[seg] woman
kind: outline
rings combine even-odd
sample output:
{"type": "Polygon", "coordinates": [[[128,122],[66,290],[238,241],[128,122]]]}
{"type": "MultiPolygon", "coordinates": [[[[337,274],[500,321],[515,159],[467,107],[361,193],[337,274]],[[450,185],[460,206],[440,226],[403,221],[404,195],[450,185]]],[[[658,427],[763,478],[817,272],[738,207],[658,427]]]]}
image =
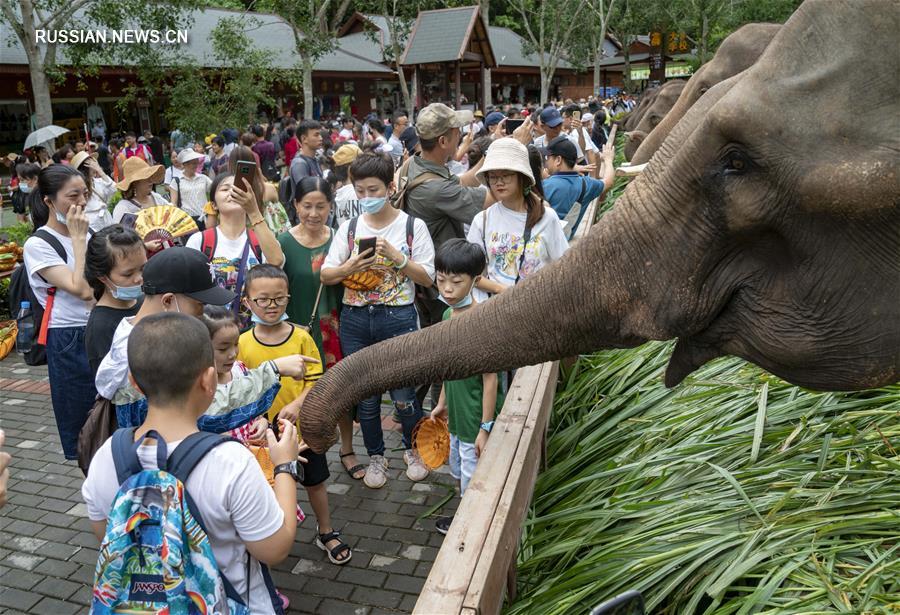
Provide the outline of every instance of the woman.
{"type": "MultiPolygon", "coordinates": [[[[186,247],[202,251],[210,262],[212,271],[218,285],[236,293],[237,297],[231,307],[237,314],[241,309],[241,297],[243,290],[243,281],[247,271],[256,264],[264,262],[281,267],[284,262],[284,255],[277,239],[260,213],[254,190],[244,191],[235,184],[233,174],[225,173],[216,177],[211,186],[212,206],[217,215],[219,224],[200,233],[195,233],[188,238],[186,247]]],[[[242,331],[249,326],[249,309],[241,312],[242,331]]]]}
{"type": "Polygon", "coordinates": [[[204,207],[209,199],[212,180],[206,175],[202,173],[202,166],[206,156],[191,149],[185,149],[178,153],[177,159],[182,164],[182,176],[173,178],[173,182],[169,184],[170,198],[172,204],[182,209],[194,219],[200,229],[204,229],[204,207]]]}
{"type": "Polygon", "coordinates": [[[39,303],[44,307],[44,320],[38,340],[45,344],[53,408],[65,459],[77,460],[77,438],[96,397],[96,392],[85,348],[85,329],[94,300],[92,289],[84,275],[89,224],[84,210],[90,193],[82,175],[69,165],[54,164],[42,170],[38,176],[37,191],[31,196],[32,220],[46,222],[38,229],[49,235],[49,240],[35,233],[24,245],[24,259],[29,282],[39,303]],[[58,253],[56,247],[61,250],[65,258],[58,253]]]}
{"type": "MultiPolygon", "coordinates": [[[[313,338],[323,359],[325,369],[332,367],[342,356],[339,337],[339,312],[343,293],[340,286],[325,286],[320,279],[320,271],[333,239],[334,231],[327,226],[333,199],[331,187],[327,181],[317,177],[305,177],[298,183],[295,198],[295,204],[300,223],[278,238],[285,256],[284,272],[288,275],[290,287],[290,299],[287,310],[290,322],[309,327],[309,333],[313,338]]],[[[362,479],[365,474],[365,466],[358,463],[352,446],[353,428],[352,416],[348,412],[339,422],[341,437],[341,461],[348,474],[355,479],[362,479]]]]}
{"type": "Polygon", "coordinates": [[[108,209],[108,201],[116,191],[115,183],[102,169],[97,160],[90,156],[88,152],[84,151],[78,153],[72,158],[71,165],[81,173],[91,193],[85,212],[88,217],[91,230],[97,232],[113,223],[112,217],[108,209]]]}
{"type": "MultiPolygon", "coordinates": [[[[251,183],[257,202],[261,204],[260,211],[269,227],[276,236],[289,231],[291,227],[289,219],[284,207],[279,200],[277,187],[266,181],[258,163],[251,183]]],[[[256,162],[256,154],[247,146],[236,146],[229,156],[229,163],[228,170],[232,175],[236,173],[237,164],[239,161],[256,162]]]]}
{"type": "Polygon", "coordinates": [[[213,178],[220,173],[226,171],[228,163],[229,157],[224,151],[225,140],[220,136],[216,136],[211,139],[211,144],[212,158],[209,171],[210,178],[213,178]]]}
{"type": "Polygon", "coordinates": [[[143,269],[147,259],[142,240],[134,230],[115,224],[106,227],[92,236],[88,243],[85,270],[85,277],[93,290],[93,295],[97,302],[88,319],[85,335],[85,343],[91,371],[94,377],[102,360],[109,351],[116,328],[122,319],[136,314],[141,305],[143,294],[141,289],[143,269]]]}
{"type": "Polygon", "coordinates": [[[537,184],[529,159],[528,149],[519,141],[511,137],[497,139],[489,148],[483,164],[476,177],[486,185],[497,202],[475,216],[467,236],[468,241],[481,245],[487,254],[488,264],[486,274],[476,285],[475,299],[480,302],[487,299],[488,295],[500,293],[562,256],[569,247],[559,218],[536,191],[537,184]]]}
{"type": "Polygon", "coordinates": [[[123,179],[115,185],[122,193],[122,198],[115,207],[113,213],[113,222],[133,227],[136,216],[142,209],[162,205],[168,205],[167,201],[152,189],[163,180],[165,171],[162,165],[151,166],[144,160],[136,156],[132,156],[123,162],[123,179]]]}
{"type": "Polygon", "coordinates": [[[286,139],[287,139],[284,145],[284,165],[289,168],[293,159],[296,155],[300,148],[300,143],[295,133],[296,129],[294,126],[289,126],[285,131],[286,139]]]}

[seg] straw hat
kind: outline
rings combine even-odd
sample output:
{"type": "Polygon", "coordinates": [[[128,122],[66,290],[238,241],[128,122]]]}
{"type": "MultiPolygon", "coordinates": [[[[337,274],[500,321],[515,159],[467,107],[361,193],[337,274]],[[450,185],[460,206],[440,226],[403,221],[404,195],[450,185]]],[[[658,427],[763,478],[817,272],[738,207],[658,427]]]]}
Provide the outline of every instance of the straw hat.
{"type": "Polygon", "coordinates": [[[74,155],[69,164],[73,168],[77,169],[89,156],[90,158],[90,153],[86,151],[81,151],[74,155]]]}
{"type": "Polygon", "coordinates": [[[150,179],[152,183],[157,184],[163,181],[165,174],[165,168],[161,165],[157,165],[151,166],[144,160],[136,156],[133,156],[125,161],[123,165],[123,179],[115,185],[123,192],[128,190],[133,182],[143,180],[150,179]]]}
{"type": "Polygon", "coordinates": [[[528,149],[520,141],[511,137],[505,137],[496,140],[491,144],[486,153],[483,165],[476,175],[477,179],[484,185],[488,187],[487,172],[501,170],[518,172],[526,177],[526,186],[532,186],[535,182],[529,161],[528,149]]]}

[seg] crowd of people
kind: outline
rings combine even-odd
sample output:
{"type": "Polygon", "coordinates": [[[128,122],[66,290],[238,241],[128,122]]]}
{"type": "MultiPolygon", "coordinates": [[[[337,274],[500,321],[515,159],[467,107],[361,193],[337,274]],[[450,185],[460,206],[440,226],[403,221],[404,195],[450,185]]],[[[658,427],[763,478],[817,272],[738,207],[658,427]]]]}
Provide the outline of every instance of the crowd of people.
{"type": "MultiPolygon", "coordinates": [[[[101,445],[90,461],[82,491],[97,538],[109,545],[114,519],[123,503],[122,485],[144,472],[171,467],[191,495],[224,582],[257,613],[279,613],[289,605],[272,584],[266,567],[285,558],[305,513],[298,507],[295,480],[306,489],[317,525],[316,542],[333,565],[346,565],[353,553],[329,518],[327,458],[306,448],[296,428],[306,394],[321,375],[345,357],[374,344],[453,318],[533,275],[565,253],[589,203],[611,187],[614,147],[608,139],[614,110],[624,100],[588,101],[519,108],[507,106],[472,112],[434,102],[413,115],[297,121],[286,115],[275,122],[194,138],[174,130],[166,142],[148,133],[64,146],[47,158],[45,149],[29,152],[33,160],[10,159],[17,177],[16,213],[32,222],[37,232],[24,244],[24,269],[33,296],[45,311],[39,341],[45,346],[54,415],[66,460],[79,460],[79,435],[90,414],[108,403],[122,429],[101,445]],[[144,209],[165,205],[179,207],[195,221],[198,231],[172,244],[138,235],[133,221],[144,209]],[[274,470],[267,483],[251,447],[267,448],[274,470]],[[231,436],[211,442],[201,436],[209,432],[231,436]]],[[[418,384],[388,391],[401,432],[407,478],[423,482],[430,472],[413,446],[413,431],[420,420],[447,420],[451,437],[450,470],[465,493],[509,384],[505,374],[485,374],[458,381],[418,384]]],[[[348,476],[375,490],[389,481],[379,394],[363,400],[339,421],[341,463],[348,476]],[[360,426],[364,451],[353,448],[354,422],[360,426]]],[[[94,600],[114,600],[123,590],[99,574],[94,600]]],[[[445,534],[454,518],[441,517],[436,529],[445,534]]],[[[0,482],[7,459],[0,453],[0,482]]]]}

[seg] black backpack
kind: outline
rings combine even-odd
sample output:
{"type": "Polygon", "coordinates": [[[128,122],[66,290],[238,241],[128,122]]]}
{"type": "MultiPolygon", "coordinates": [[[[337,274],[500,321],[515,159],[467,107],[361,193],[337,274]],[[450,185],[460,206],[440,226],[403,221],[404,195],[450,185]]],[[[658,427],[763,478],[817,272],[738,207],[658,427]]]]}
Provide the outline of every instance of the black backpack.
{"type": "MultiPolygon", "coordinates": [[[[43,365],[47,363],[45,346],[37,344],[37,340],[44,314],[44,310],[37,298],[29,282],[26,267],[22,265],[15,269],[11,277],[8,293],[8,298],[11,315],[17,318],[22,301],[28,301],[30,305],[30,312],[35,326],[34,330],[31,350],[23,355],[26,363],[31,366],[43,365]]],[[[56,237],[42,229],[38,229],[32,235],[48,243],[56,252],[64,262],[67,262],[67,255],[63,246],[56,237]]]]}

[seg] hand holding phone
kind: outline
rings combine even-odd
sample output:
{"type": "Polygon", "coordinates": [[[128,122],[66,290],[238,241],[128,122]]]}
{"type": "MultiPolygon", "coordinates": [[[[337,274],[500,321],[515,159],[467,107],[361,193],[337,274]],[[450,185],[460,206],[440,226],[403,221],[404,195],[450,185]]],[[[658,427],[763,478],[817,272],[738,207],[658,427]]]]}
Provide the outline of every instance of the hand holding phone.
{"type": "Polygon", "coordinates": [[[251,189],[251,183],[256,171],[256,163],[249,161],[237,161],[236,165],[235,180],[235,184],[242,188],[243,190],[248,191],[251,189]],[[243,182],[243,185],[242,185],[238,182],[243,182]]]}
{"type": "Polygon", "coordinates": [[[362,256],[374,256],[377,243],[377,237],[367,237],[359,239],[359,249],[358,254],[362,256]],[[371,251],[371,254],[366,255],[367,251],[371,251]]]}

